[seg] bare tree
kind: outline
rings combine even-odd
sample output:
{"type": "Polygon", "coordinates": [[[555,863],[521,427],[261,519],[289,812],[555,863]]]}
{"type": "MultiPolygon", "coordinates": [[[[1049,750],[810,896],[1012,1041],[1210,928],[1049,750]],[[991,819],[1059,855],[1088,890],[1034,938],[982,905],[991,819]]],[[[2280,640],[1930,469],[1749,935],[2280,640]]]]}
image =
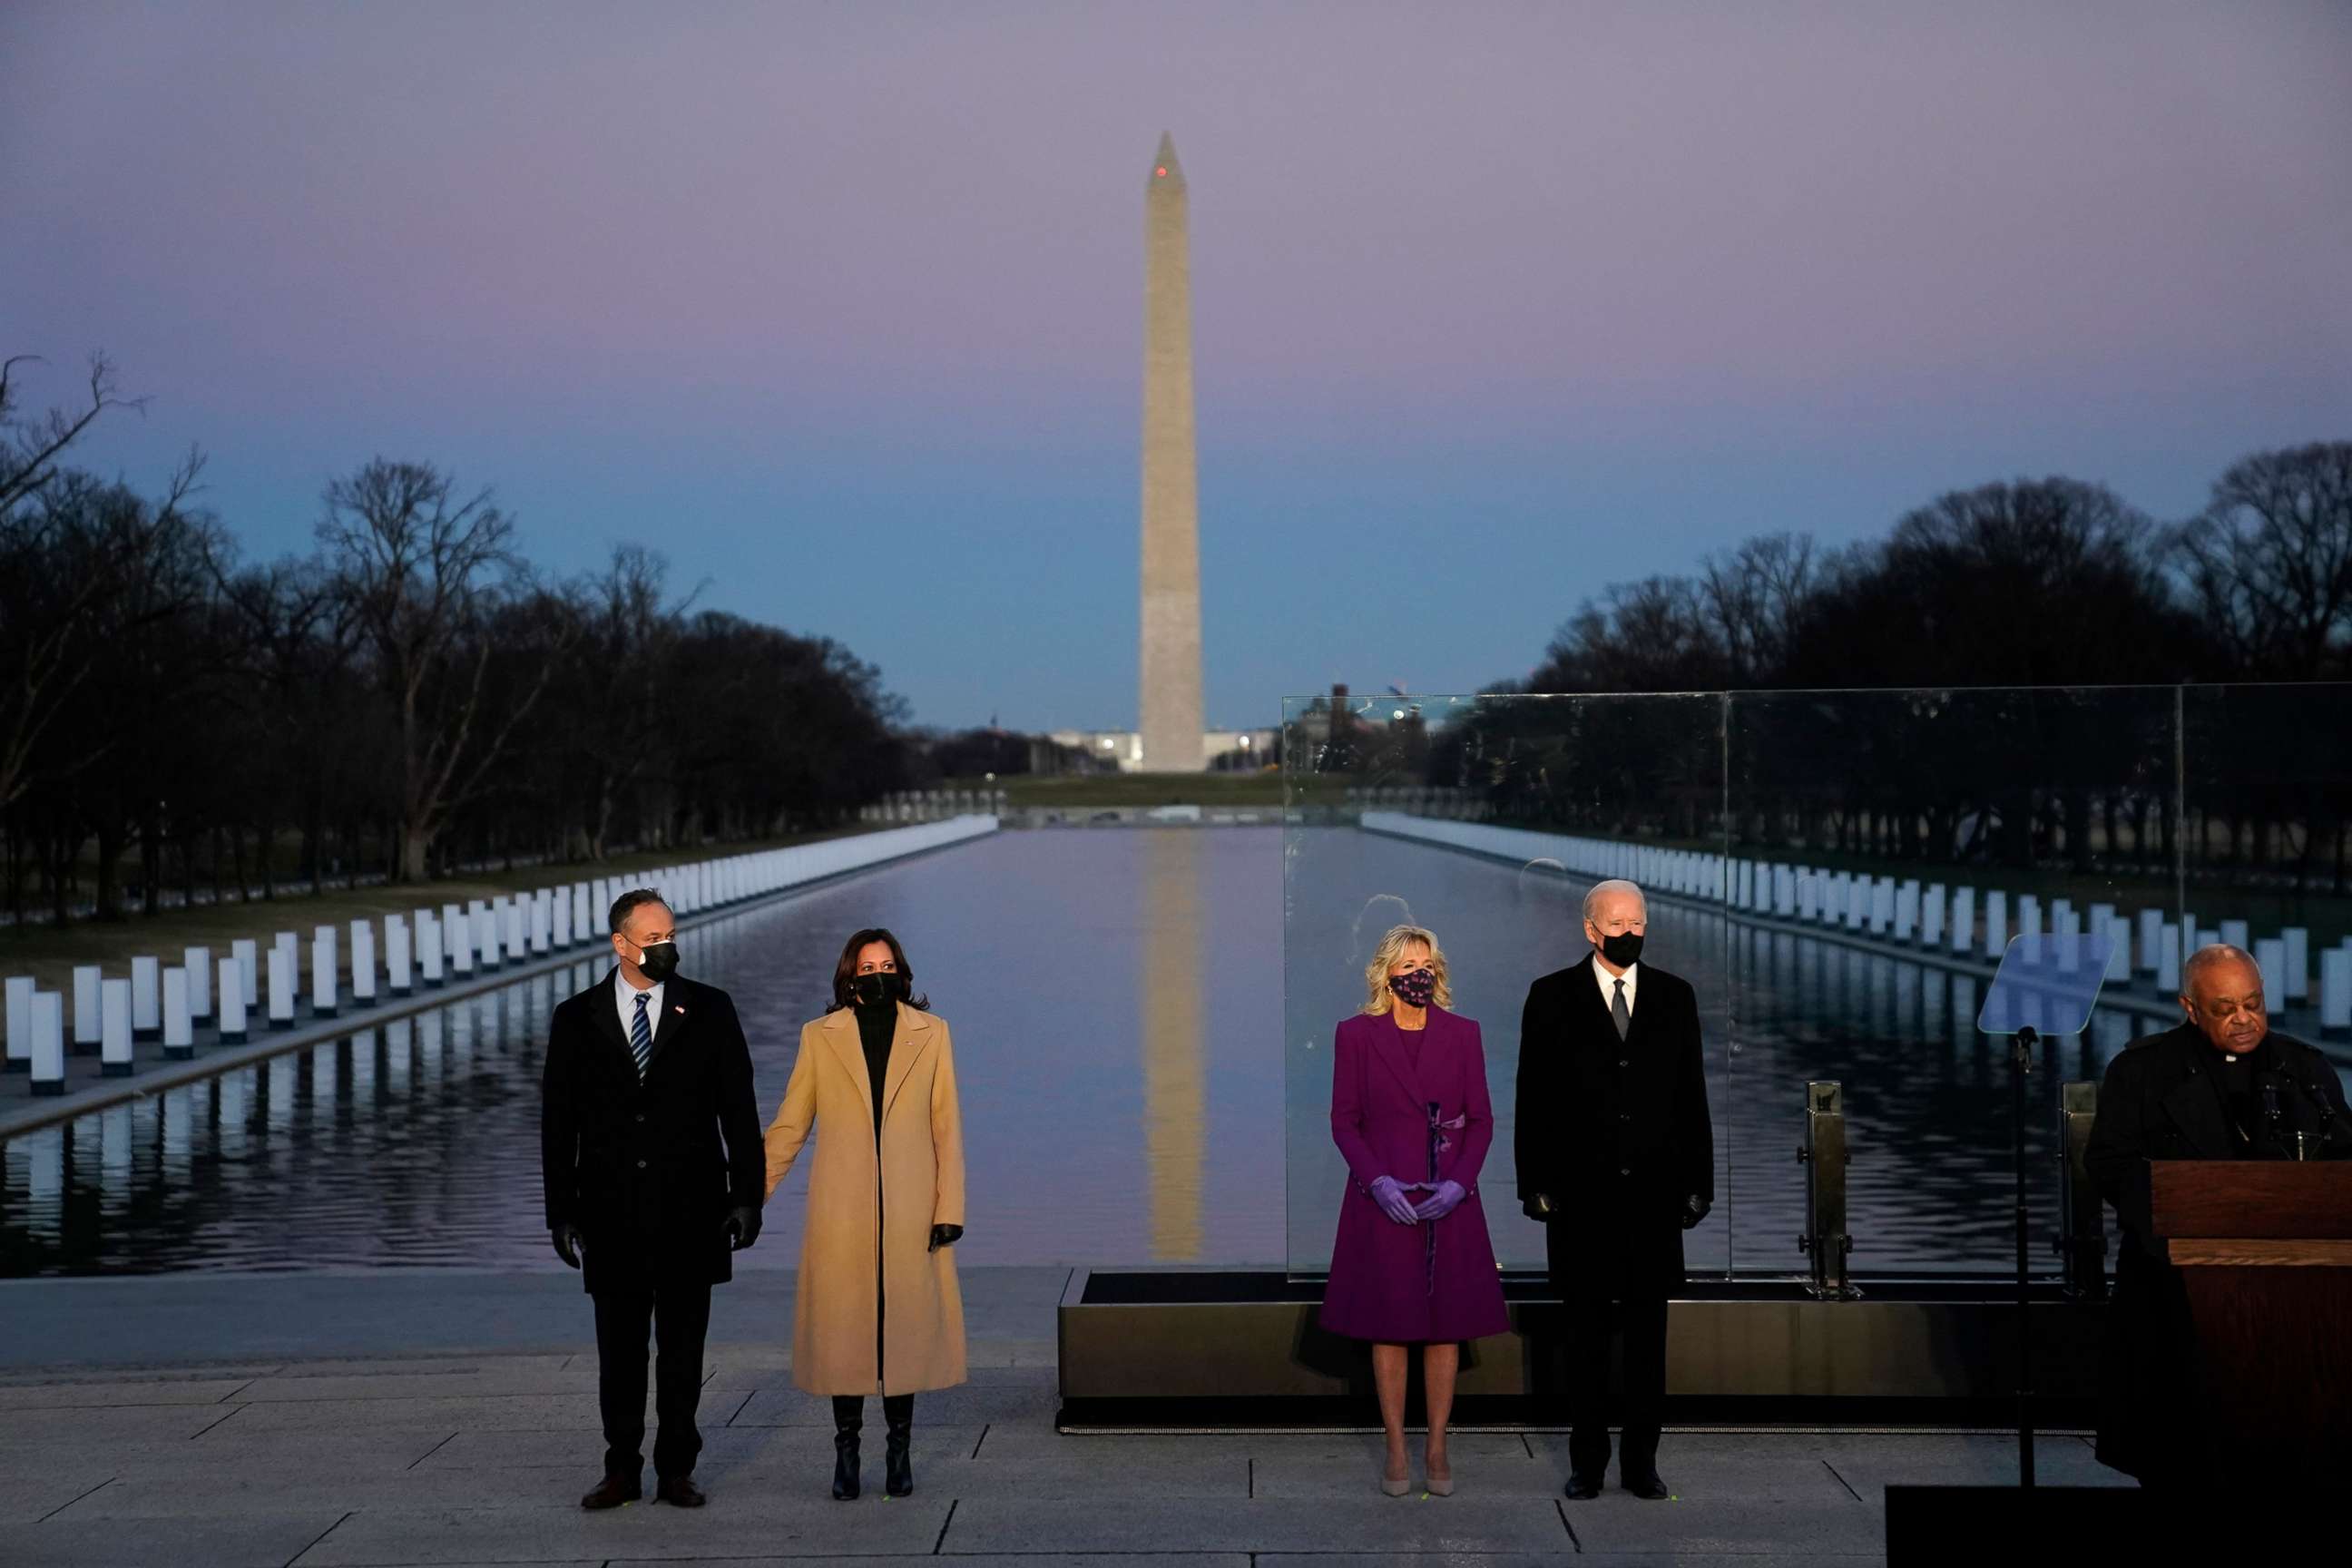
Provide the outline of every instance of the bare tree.
{"type": "Polygon", "coordinates": [[[39,772],[67,777],[96,759],[82,747],[65,756],[41,746],[61,712],[82,689],[92,667],[87,652],[104,628],[97,610],[113,598],[145,603],[134,591],[152,579],[163,556],[193,522],[188,507],[204,464],[193,451],[173,475],[162,501],[149,505],[119,486],[105,486],[62,468],[64,458],[105,412],[138,405],[119,395],[109,363],[92,358],[85,403],[36,416],[20,413],[16,375],[29,355],[0,360],[0,809],[20,799],[39,772]]]}
{"type": "Polygon", "coordinates": [[[2179,542],[2188,585],[2208,626],[2226,643],[2239,669],[2255,678],[2309,679],[2342,673],[2352,659],[2352,442],[2333,442],[2251,455],[2236,462],[2217,480],[2205,512],[2181,531],[2179,542]]]}
{"type": "Polygon", "coordinates": [[[1704,614],[1727,662],[1732,685],[1745,687],[1769,684],[1787,664],[1798,624],[1818,584],[1815,546],[1810,535],[1784,532],[1749,539],[1730,551],[1707,557],[1697,585],[1704,614]]]}
{"type": "Polygon", "coordinates": [[[1685,577],[1655,575],[1638,582],[1610,584],[1598,600],[1588,600],[1557,631],[1530,682],[1531,689],[1559,692],[1674,691],[1719,688],[1725,681],[1725,658],[1699,588],[1685,577]]]}
{"type": "Polygon", "coordinates": [[[451,479],[427,465],[376,459],[328,488],[319,535],[352,624],[392,709],[398,740],[401,839],[397,875],[407,881],[426,877],[435,838],[476,793],[550,680],[560,645],[536,649],[529,669],[488,701],[488,680],[498,645],[489,626],[499,605],[519,596],[528,582],[525,569],[511,550],[513,526],[487,489],[460,502],[451,479]]]}
{"type": "Polygon", "coordinates": [[[586,644],[583,672],[589,709],[596,717],[583,742],[591,765],[590,797],[586,802],[588,854],[602,860],[621,798],[644,778],[661,748],[661,689],[676,650],[680,627],[694,595],[672,605],[665,602],[667,563],[660,555],[631,543],[615,548],[607,572],[583,589],[586,644]]]}
{"type": "MultiPolygon", "coordinates": [[[[332,769],[316,748],[352,721],[353,669],[360,649],[353,609],[341,584],[320,559],[292,559],[246,570],[233,570],[225,544],[207,561],[228,626],[233,628],[254,690],[238,713],[249,753],[262,760],[232,826],[236,844],[239,886],[244,886],[243,837],[250,810],[263,852],[260,867],[266,897],[276,897],[276,879],[267,852],[272,827],[287,822],[301,823],[304,860],[315,892],[321,891],[320,844],[332,769]],[[293,764],[272,768],[272,760],[293,764]]],[[[363,772],[371,759],[335,758],[363,772]]]]}
{"type": "Polygon", "coordinates": [[[93,355],[88,365],[87,402],[74,408],[52,408],[38,417],[20,414],[15,377],[19,366],[41,363],[37,356],[17,355],[0,359],[0,524],[10,521],[20,505],[44,489],[58,475],[64,457],[99,418],[110,409],[144,407],[144,400],[124,398],[119,394],[111,363],[102,356],[93,355]]]}

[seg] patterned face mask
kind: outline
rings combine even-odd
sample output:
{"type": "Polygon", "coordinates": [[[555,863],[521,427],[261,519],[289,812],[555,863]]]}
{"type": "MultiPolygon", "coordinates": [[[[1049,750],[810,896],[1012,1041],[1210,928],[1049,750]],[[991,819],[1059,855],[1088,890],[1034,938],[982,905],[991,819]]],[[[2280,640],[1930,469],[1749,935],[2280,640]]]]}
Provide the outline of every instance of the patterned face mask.
{"type": "Polygon", "coordinates": [[[1430,969],[1424,967],[1404,973],[1389,975],[1387,984],[1392,997],[1413,1008],[1425,1008],[1431,1004],[1436,990],[1435,976],[1430,969]]]}

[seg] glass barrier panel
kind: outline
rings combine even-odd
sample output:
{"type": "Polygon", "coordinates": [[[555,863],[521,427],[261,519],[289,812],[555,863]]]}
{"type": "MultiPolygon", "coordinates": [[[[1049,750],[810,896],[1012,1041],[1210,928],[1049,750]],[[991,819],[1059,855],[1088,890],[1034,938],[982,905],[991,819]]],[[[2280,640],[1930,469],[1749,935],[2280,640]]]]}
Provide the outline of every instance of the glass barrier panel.
{"type": "MultiPolygon", "coordinates": [[[[1520,1010],[1532,980],[1585,958],[1580,904],[1591,884],[1608,876],[1633,877],[1652,893],[1647,962],[1685,975],[1699,989],[1717,1137],[1718,1194],[1732,1159],[1724,1128],[1731,1097],[1722,896],[1723,700],[1719,696],[1364,698],[1338,694],[1286,702],[1285,984],[1288,1266],[1297,1276],[1327,1269],[1347,1176],[1329,1127],[1332,1032],[1368,998],[1366,969],[1383,933],[1402,922],[1433,929],[1447,956],[1455,1012],[1479,1020],[1497,1125],[1479,1188],[1498,1261],[1506,1269],[1542,1269],[1544,1231],[1520,1214],[1513,1163],[1520,1010]]],[[[1686,1253],[1694,1273],[1728,1269],[1728,1227],[1713,1224],[1690,1233],[1686,1253]]]]}
{"type": "Polygon", "coordinates": [[[2260,967],[2271,1029],[2319,1047],[2352,1083],[2352,685],[2194,686],[2179,689],[2184,741],[2183,924],[2196,927],[2188,948],[2224,941],[2252,954],[2260,967]]]}
{"type": "MultiPolygon", "coordinates": [[[[2172,917],[2176,732],[2171,689],[2105,688],[1739,693],[1731,698],[1729,826],[1735,866],[1733,1035],[1741,1091],[1733,1111],[1735,1147],[1761,1156],[1733,1173],[1732,1258],[1740,1273],[1801,1271],[1807,1171],[1795,1159],[1809,1081],[1840,1082],[1847,1124],[1850,1268],[1857,1276],[2014,1269],[2010,1041],[1979,1034],[1977,1014],[2008,941],[2022,933],[2158,929],[2172,917]]],[[[2056,1096],[2063,1080],[2096,1076],[2105,1052],[2162,1019],[2171,1004],[2117,958],[2086,1038],[2047,1038],[2028,1086],[2027,1163],[2036,1271],[2057,1269],[2056,1096]]]]}

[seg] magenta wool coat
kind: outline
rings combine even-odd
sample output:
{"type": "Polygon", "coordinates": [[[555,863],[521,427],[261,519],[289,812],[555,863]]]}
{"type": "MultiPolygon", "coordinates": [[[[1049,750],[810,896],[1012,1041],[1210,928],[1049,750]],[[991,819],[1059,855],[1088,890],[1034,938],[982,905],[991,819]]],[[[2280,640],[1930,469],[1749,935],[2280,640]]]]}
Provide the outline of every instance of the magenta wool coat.
{"type": "MultiPolygon", "coordinates": [[[[1493,1138],[1494,1124],[1478,1024],[1433,1005],[1414,1054],[1391,1016],[1354,1016],[1336,1029],[1331,1116],[1333,1136],[1349,1169],[1320,1321],[1323,1327],[1351,1338],[1385,1342],[1465,1341],[1507,1331],[1507,1318],[1478,1189],[1479,1175],[1493,1138]],[[1454,1180],[1467,1189],[1465,1200],[1442,1220],[1406,1226],[1387,1218],[1369,1192],[1370,1183],[1385,1174],[1405,1184],[1429,1181],[1433,1138],[1436,1141],[1435,1180],[1454,1180]]],[[[1416,1189],[1406,1195],[1417,1204],[1430,1194],[1416,1189]]]]}

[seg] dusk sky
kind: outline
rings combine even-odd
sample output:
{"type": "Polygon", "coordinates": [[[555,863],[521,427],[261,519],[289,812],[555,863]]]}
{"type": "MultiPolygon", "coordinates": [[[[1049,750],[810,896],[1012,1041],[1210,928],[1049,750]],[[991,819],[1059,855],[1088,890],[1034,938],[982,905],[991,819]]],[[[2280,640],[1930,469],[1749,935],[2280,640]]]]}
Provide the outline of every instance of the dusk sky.
{"type": "Polygon", "coordinates": [[[2340,2],[1890,5],[118,5],[9,0],[0,26],[0,352],[45,355],[31,398],[68,400],[84,355],[102,349],[149,409],[112,420],[88,460],[152,489],[192,443],[210,454],[208,503],[256,556],[307,550],[324,483],[377,454],[429,460],[499,492],[543,568],[589,571],[625,540],[657,548],[702,604],[843,640],[932,725],[1134,723],[1143,188],[1160,132],[1172,132],[1191,187],[1208,717],[1222,726],[1272,723],[1282,695],[1343,681],[1443,692],[1525,674],[1581,598],[1769,530],[1860,539],[1946,489],[2054,472],[2104,482],[2163,520],[2188,514],[2228,461],[2254,448],[2352,437],[2352,5],[2340,2]]]}

